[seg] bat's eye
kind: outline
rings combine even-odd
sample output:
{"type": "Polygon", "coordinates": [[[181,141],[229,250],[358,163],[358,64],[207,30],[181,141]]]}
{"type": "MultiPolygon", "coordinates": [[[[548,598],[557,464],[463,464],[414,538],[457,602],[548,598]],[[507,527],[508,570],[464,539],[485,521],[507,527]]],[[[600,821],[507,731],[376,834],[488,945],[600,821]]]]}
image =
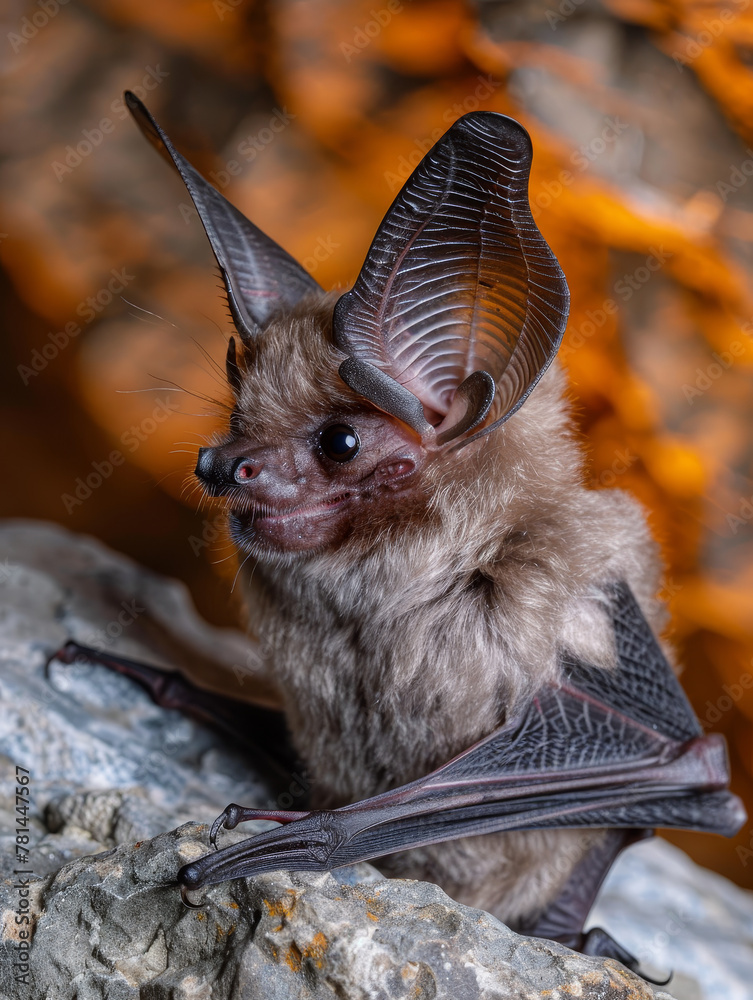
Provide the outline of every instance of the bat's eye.
{"type": "Polygon", "coordinates": [[[354,458],[360,449],[360,440],[356,431],[348,425],[336,424],[325,429],[321,434],[320,443],[323,453],[329,458],[338,462],[347,462],[354,458]]]}

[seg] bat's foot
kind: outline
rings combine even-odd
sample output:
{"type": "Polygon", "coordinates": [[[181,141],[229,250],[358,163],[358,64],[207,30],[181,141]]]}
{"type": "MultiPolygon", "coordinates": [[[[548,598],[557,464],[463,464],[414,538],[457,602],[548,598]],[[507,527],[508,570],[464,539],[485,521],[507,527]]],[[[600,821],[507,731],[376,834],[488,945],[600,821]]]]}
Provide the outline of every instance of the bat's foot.
{"type": "Polygon", "coordinates": [[[623,947],[602,928],[593,927],[583,936],[581,946],[577,949],[586,955],[615,959],[629,969],[655,985],[662,986],[667,985],[672,977],[671,973],[665,980],[658,980],[648,976],[645,972],[641,970],[639,960],[623,947]]]}
{"type": "MultiPolygon", "coordinates": [[[[68,665],[78,664],[100,666],[129,678],[145,690],[156,704],[164,708],[180,710],[192,715],[200,715],[204,720],[210,713],[196,698],[202,692],[178,673],[163,670],[132,659],[114,655],[70,640],[49,658],[45,668],[48,675],[50,666],[55,661],[68,665]]],[[[210,703],[214,695],[203,691],[210,703]]]]}
{"type": "Polygon", "coordinates": [[[168,671],[131,659],[88,647],[74,641],[69,641],[48,659],[45,670],[48,676],[50,664],[55,661],[65,664],[86,664],[100,666],[129,678],[145,690],[153,702],[162,708],[176,710],[219,731],[253,753],[274,786],[289,784],[291,774],[299,765],[295,754],[290,745],[283,716],[280,712],[223,696],[193,684],[177,671],[168,671]]]}
{"type": "Polygon", "coordinates": [[[47,673],[53,660],[65,664],[85,664],[102,667],[127,677],[144,689],[155,703],[163,708],[180,710],[206,721],[218,721],[215,702],[220,702],[225,710],[221,721],[227,723],[227,707],[238,704],[197,687],[177,672],[168,671],[131,659],[83,645],[75,641],[69,641],[48,659],[46,666],[47,673]]]}
{"type": "Polygon", "coordinates": [[[586,932],[582,930],[604,879],[620,852],[632,844],[652,836],[652,831],[637,829],[610,829],[604,831],[603,839],[590,849],[573,871],[557,897],[528,925],[518,928],[522,933],[557,941],[576,951],[589,955],[615,959],[631,970],[657,985],[665,985],[668,980],[662,982],[651,979],[640,970],[638,960],[601,928],[593,928],[586,932]]]}

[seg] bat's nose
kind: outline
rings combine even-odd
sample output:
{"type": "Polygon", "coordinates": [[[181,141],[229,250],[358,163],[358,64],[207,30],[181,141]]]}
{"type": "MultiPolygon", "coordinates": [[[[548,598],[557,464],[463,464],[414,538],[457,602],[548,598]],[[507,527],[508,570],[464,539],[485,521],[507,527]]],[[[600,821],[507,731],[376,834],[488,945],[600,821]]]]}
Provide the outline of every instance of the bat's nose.
{"type": "Polygon", "coordinates": [[[216,491],[227,487],[233,483],[230,475],[233,461],[218,448],[204,447],[199,450],[198,458],[195,470],[195,474],[202,484],[211,491],[216,491]]]}
{"type": "Polygon", "coordinates": [[[262,470],[262,462],[250,457],[226,454],[223,449],[219,448],[204,447],[199,450],[195,473],[198,479],[209,489],[220,489],[235,485],[242,485],[256,478],[262,470]]]}
{"type": "Polygon", "coordinates": [[[202,483],[207,486],[220,486],[219,475],[218,464],[216,460],[216,451],[212,448],[204,447],[199,450],[197,463],[195,469],[195,474],[202,483]]]}

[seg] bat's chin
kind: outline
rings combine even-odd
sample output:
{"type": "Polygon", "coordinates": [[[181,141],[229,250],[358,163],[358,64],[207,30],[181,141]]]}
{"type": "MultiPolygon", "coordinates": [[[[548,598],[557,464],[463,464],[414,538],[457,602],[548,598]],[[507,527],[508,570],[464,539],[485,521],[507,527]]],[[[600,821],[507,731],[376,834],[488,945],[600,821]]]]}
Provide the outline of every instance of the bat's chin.
{"type": "Polygon", "coordinates": [[[231,536],[238,547],[259,557],[319,551],[342,540],[348,529],[352,507],[358,502],[358,494],[351,492],[344,492],[335,496],[293,507],[281,507],[265,504],[249,512],[233,511],[230,515],[229,521],[231,536]]]}

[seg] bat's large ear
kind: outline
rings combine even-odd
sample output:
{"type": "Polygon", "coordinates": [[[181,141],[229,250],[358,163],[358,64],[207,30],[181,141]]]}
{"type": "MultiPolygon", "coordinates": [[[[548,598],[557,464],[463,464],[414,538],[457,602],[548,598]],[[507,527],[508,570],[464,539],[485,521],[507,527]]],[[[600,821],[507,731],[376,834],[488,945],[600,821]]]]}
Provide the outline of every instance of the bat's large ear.
{"type": "Polygon", "coordinates": [[[293,307],[305,294],[323,291],[299,263],[237,210],[180,154],[140,100],[132,92],[126,91],[125,102],[133,117],[148,140],[177,170],[184,182],[206,232],[223,277],[233,320],[243,340],[249,344],[279,309],[293,307]]]}
{"type": "Polygon", "coordinates": [[[464,443],[482,435],[510,417],[520,407],[554,357],[565,331],[570,295],[562,270],[535,224],[528,203],[527,187],[532,154],[530,138],[522,126],[507,116],[479,111],[459,119],[421,161],[391,206],[379,228],[354,287],[337,302],[334,315],[335,343],[350,357],[341,368],[341,377],[355,390],[414,427],[425,439],[441,446],[480,426],[464,443]]]}

